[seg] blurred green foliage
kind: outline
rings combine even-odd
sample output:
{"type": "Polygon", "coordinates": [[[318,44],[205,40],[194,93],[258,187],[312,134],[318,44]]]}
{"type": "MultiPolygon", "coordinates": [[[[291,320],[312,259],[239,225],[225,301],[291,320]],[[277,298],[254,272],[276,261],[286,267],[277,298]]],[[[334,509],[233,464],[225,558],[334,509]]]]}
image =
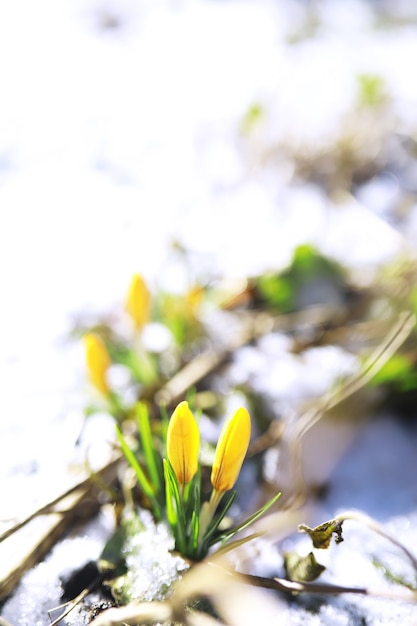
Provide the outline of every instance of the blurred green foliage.
{"type": "MultiPolygon", "coordinates": [[[[343,298],[346,286],[345,270],[334,261],[324,256],[312,246],[308,244],[298,246],[295,250],[289,267],[281,273],[266,273],[258,277],[255,282],[255,287],[258,297],[271,309],[284,314],[298,309],[308,291],[311,305],[318,304],[316,297],[319,291],[314,289],[314,285],[319,282],[332,288],[327,293],[340,294],[343,298]]],[[[324,290],[320,289],[321,295],[324,290]]]]}
{"type": "Polygon", "coordinates": [[[374,74],[360,74],[357,76],[358,88],[358,102],[360,107],[367,108],[374,108],[388,102],[389,98],[387,87],[385,81],[381,76],[374,74]]]}
{"type": "Polygon", "coordinates": [[[386,385],[391,385],[394,390],[402,392],[408,391],[417,388],[417,372],[414,364],[407,355],[399,353],[393,355],[390,359],[378,372],[372,380],[370,384],[373,386],[386,385]]]}

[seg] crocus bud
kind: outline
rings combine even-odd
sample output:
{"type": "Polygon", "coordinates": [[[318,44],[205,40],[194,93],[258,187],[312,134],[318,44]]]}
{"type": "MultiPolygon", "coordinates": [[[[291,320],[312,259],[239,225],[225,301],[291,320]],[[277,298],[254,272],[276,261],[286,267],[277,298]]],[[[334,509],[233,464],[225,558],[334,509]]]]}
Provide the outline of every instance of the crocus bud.
{"type": "Polygon", "coordinates": [[[105,395],[109,394],[109,387],[107,381],[107,372],[111,364],[110,357],[104,344],[98,336],[88,332],[83,338],[85,353],[85,357],[89,378],[91,382],[99,391],[105,395]]]}
{"type": "Polygon", "coordinates": [[[249,412],[243,407],[238,409],[230,419],[225,424],[221,432],[216,449],[214,462],[212,467],[211,478],[211,482],[215,491],[221,493],[231,489],[237,480],[239,473],[249,445],[251,429],[249,412]]]}
{"type": "Polygon", "coordinates": [[[132,277],[128,291],[125,309],[132,319],[136,329],[141,329],[150,319],[150,315],[151,299],[149,290],[145,282],[140,274],[135,273],[132,277]]]}
{"type": "Polygon", "coordinates": [[[184,485],[191,481],[198,469],[198,460],[200,437],[198,426],[193,414],[189,408],[187,402],[183,401],[177,406],[172,415],[169,422],[167,434],[167,456],[173,468],[179,484],[184,485]]]}

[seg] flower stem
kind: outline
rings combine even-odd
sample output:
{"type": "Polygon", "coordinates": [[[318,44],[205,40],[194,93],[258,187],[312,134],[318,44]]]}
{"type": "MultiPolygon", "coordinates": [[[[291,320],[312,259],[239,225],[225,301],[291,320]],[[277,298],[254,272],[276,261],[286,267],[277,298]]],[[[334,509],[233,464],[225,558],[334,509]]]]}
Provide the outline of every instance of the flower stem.
{"type": "Polygon", "coordinates": [[[224,493],[213,489],[211,496],[209,501],[204,503],[201,508],[199,526],[199,546],[202,542],[206,531],[216,511],[218,505],[224,493]]]}

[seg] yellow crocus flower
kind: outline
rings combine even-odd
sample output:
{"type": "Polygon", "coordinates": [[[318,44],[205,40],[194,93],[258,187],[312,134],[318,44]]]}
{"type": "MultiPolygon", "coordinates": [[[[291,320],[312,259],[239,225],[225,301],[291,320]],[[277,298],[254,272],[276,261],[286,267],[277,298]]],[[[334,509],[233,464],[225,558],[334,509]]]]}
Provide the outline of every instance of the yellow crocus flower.
{"type": "Polygon", "coordinates": [[[186,304],[187,308],[187,311],[191,317],[195,317],[197,314],[204,297],[205,292],[203,287],[197,285],[187,292],[185,299],[186,304]]]}
{"type": "Polygon", "coordinates": [[[213,488],[209,501],[204,503],[201,508],[200,516],[199,539],[200,543],[204,538],[204,535],[214,515],[218,505],[224,493],[232,488],[236,482],[249,445],[251,431],[250,416],[246,408],[240,407],[225,424],[222,429],[216,448],[214,461],[211,474],[211,481],[213,488]]]}
{"type": "Polygon", "coordinates": [[[96,335],[92,333],[88,333],[83,337],[83,341],[85,350],[85,357],[89,378],[94,387],[95,387],[106,396],[109,392],[109,387],[107,381],[107,372],[111,364],[110,358],[106,348],[102,340],[96,335]]]}
{"type": "Polygon", "coordinates": [[[125,309],[132,319],[136,329],[140,329],[150,320],[151,302],[151,297],[147,286],[141,274],[135,273],[132,277],[128,291],[125,309]]]}
{"type": "Polygon", "coordinates": [[[246,408],[240,407],[226,423],[221,432],[216,449],[214,462],[212,467],[211,478],[211,482],[213,487],[216,492],[221,493],[231,489],[237,480],[245,456],[249,445],[251,431],[250,416],[246,408]]]}
{"type": "Polygon", "coordinates": [[[178,404],[171,417],[168,425],[167,438],[167,456],[173,468],[179,484],[183,486],[190,482],[198,470],[198,460],[200,437],[198,426],[193,414],[189,408],[187,402],[184,401],[178,404]]]}

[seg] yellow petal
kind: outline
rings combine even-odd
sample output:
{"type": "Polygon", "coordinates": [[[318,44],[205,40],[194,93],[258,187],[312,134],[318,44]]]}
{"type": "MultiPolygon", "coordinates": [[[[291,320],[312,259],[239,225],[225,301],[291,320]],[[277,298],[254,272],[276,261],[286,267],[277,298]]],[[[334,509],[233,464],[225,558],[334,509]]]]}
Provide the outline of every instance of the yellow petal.
{"type": "Polygon", "coordinates": [[[111,361],[106,348],[104,344],[100,338],[92,333],[88,333],[83,338],[86,362],[89,378],[92,384],[101,392],[106,395],[109,393],[109,389],[107,381],[107,371],[111,364],[111,361]]]}
{"type": "Polygon", "coordinates": [[[177,406],[172,415],[168,426],[167,437],[167,456],[173,468],[179,484],[184,485],[188,483],[196,473],[198,469],[198,460],[200,437],[198,426],[193,414],[189,408],[187,402],[183,401],[177,406]]]}
{"type": "Polygon", "coordinates": [[[226,423],[222,429],[216,449],[215,457],[211,474],[211,482],[214,489],[219,492],[227,491],[233,487],[237,479],[249,445],[251,429],[249,412],[241,406],[226,423]]]}
{"type": "Polygon", "coordinates": [[[151,297],[147,286],[141,275],[136,273],[132,277],[128,291],[126,302],[126,310],[132,319],[136,329],[142,328],[150,319],[151,297]]]}

